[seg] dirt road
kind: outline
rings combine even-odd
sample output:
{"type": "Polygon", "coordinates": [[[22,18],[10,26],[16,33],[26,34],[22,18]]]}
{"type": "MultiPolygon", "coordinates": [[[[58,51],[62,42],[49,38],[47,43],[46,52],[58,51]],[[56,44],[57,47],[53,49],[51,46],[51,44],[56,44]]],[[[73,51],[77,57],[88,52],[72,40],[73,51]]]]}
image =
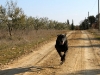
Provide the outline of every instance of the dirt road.
{"type": "Polygon", "coordinates": [[[0,75],[100,75],[100,42],[93,37],[92,35],[85,31],[74,31],[69,33],[68,34],[68,41],[69,49],[67,54],[65,63],[62,65],[60,65],[60,58],[56,51],[54,47],[55,43],[55,39],[52,41],[46,44],[39,48],[30,54],[24,57],[23,57],[17,61],[16,61],[13,63],[0,70],[0,75]]]}

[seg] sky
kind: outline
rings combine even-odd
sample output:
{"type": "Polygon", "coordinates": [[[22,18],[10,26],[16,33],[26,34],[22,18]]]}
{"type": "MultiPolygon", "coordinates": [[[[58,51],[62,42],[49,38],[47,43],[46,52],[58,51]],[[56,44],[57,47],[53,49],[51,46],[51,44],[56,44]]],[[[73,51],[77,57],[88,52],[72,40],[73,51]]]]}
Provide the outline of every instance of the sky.
{"type": "MultiPolygon", "coordinates": [[[[67,22],[67,18],[71,24],[72,22],[72,18],[74,22],[74,25],[79,25],[81,21],[88,17],[88,11],[90,16],[92,15],[95,16],[98,14],[98,0],[14,0],[12,1],[17,2],[17,6],[21,8],[22,8],[22,11],[23,9],[25,15],[35,17],[46,17],[50,20],[55,20],[59,22],[67,22]]],[[[9,0],[0,0],[0,5],[1,5],[5,7],[7,1],[11,1],[9,0]]]]}

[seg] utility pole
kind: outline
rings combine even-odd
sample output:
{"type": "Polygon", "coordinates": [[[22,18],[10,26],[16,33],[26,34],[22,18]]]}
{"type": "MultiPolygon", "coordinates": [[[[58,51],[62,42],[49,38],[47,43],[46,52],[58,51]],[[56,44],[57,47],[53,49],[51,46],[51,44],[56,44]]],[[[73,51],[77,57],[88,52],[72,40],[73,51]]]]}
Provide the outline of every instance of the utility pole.
{"type": "Polygon", "coordinates": [[[99,10],[99,0],[98,1],[98,22],[99,32],[100,30],[100,22],[99,19],[100,21],[99,10]]]}

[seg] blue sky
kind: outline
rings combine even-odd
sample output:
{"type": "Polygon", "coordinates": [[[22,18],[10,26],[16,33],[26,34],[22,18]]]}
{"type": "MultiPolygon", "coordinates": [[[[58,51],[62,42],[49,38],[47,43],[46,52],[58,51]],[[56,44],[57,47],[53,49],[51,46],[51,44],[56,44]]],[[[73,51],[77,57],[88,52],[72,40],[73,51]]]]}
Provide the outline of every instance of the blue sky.
{"type": "MultiPolygon", "coordinates": [[[[88,12],[89,10],[89,14],[92,15],[96,16],[98,13],[98,0],[14,0],[12,1],[17,2],[17,6],[23,9],[24,13],[28,16],[39,17],[47,17],[51,20],[55,20],[61,22],[66,22],[67,20],[67,18],[70,22],[71,23],[72,23],[72,19],[74,20],[74,24],[77,25],[83,20],[88,17],[88,12]]],[[[0,5],[6,6],[4,5],[6,5],[6,1],[11,1],[9,0],[0,0],[0,5]]]]}

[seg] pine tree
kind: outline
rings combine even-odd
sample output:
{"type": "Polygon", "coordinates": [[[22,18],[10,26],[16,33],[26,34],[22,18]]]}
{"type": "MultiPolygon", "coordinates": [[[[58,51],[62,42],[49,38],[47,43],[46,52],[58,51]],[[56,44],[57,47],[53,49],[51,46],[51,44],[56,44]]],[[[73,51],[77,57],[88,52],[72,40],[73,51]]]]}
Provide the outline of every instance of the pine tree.
{"type": "Polygon", "coordinates": [[[74,30],[74,27],[73,20],[72,18],[71,30],[74,30]]]}

